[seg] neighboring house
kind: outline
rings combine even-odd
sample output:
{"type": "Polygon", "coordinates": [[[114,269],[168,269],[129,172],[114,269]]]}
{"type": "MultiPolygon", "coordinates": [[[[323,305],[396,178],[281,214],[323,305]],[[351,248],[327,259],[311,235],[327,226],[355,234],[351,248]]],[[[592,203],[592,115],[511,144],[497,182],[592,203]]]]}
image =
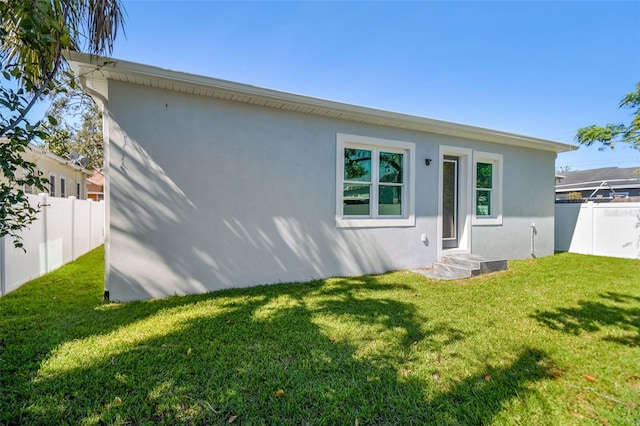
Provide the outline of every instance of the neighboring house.
{"type": "Polygon", "coordinates": [[[219,289],[427,267],[446,253],[471,253],[490,258],[522,258],[554,254],[554,166],[556,153],[571,150],[571,145],[531,137],[302,96],[128,62],[107,60],[72,52],[69,59],[84,88],[104,108],[105,142],[105,198],[107,205],[106,271],[105,292],[111,299],[120,301],[207,292],[219,289]]]}
{"type": "MultiPolygon", "coordinates": [[[[37,169],[41,172],[43,177],[49,180],[48,189],[49,196],[67,198],[65,197],[73,196],[79,199],[86,199],[85,179],[93,173],[59,156],[40,148],[33,144],[29,144],[23,155],[26,160],[35,164],[37,169]]],[[[40,192],[37,187],[29,186],[25,186],[24,192],[34,194],[40,192]]]]}
{"type": "Polygon", "coordinates": [[[570,193],[580,193],[582,199],[606,199],[621,198],[640,197],[640,167],[623,168],[612,167],[566,172],[556,175],[556,182],[555,189],[557,201],[561,201],[566,200],[570,193]]]}
{"type": "Polygon", "coordinates": [[[95,169],[92,176],[86,179],[86,184],[87,198],[95,201],[99,201],[104,199],[104,177],[103,173],[95,169]]]}

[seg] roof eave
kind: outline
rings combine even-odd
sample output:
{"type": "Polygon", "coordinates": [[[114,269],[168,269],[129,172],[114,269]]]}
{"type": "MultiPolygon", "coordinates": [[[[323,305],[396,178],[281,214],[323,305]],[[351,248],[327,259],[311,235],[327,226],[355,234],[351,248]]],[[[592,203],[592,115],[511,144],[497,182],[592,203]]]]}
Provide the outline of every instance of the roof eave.
{"type": "Polygon", "coordinates": [[[132,62],[88,55],[77,52],[67,52],[66,56],[77,75],[80,75],[84,86],[103,99],[107,98],[107,80],[122,81],[177,91],[283,109],[347,120],[452,136],[516,146],[532,148],[559,153],[576,149],[572,145],[554,141],[490,129],[411,115],[316,98],[269,89],[208,77],[164,69],[132,62]]]}
{"type": "Polygon", "coordinates": [[[69,167],[84,174],[89,175],[94,174],[89,170],[75,164],[49,151],[42,149],[35,145],[30,143],[29,148],[33,151],[37,153],[53,160],[59,163],[69,167]]]}

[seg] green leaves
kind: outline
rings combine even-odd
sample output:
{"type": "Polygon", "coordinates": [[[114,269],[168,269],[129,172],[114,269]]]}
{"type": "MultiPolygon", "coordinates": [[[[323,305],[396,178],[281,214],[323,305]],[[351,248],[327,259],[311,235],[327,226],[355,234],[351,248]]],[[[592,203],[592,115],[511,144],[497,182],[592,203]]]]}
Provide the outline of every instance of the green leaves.
{"type": "Polygon", "coordinates": [[[578,129],[575,137],[575,141],[585,146],[589,146],[596,142],[604,145],[599,150],[603,150],[607,147],[614,150],[616,143],[624,143],[628,144],[633,148],[640,150],[640,81],[636,85],[636,90],[626,94],[620,102],[619,107],[632,109],[634,116],[632,122],[628,125],[621,123],[610,123],[605,126],[592,125],[578,129]]]}
{"type": "Polygon", "coordinates": [[[85,94],[75,85],[76,77],[70,71],[65,74],[62,84],[53,98],[52,105],[47,113],[48,119],[43,125],[47,133],[43,140],[49,151],[60,156],[65,157],[74,152],[88,160],[86,167],[90,169],[101,169],[103,164],[103,146],[102,113],[91,97],[85,94]]]}
{"type": "MultiPolygon", "coordinates": [[[[123,16],[119,0],[45,0],[15,1],[0,1],[0,76],[0,170],[0,237],[11,236],[15,247],[22,247],[20,230],[34,221],[39,208],[31,206],[24,191],[24,185],[32,186],[44,191],[47,182],[31,163],[25,162],[20,155],[31,142],[47,139],[50,130],[58,126],[59,118],[52,114],[47,115],[43,125],[39,122],[33,123],[26,117],[34,105],[43,98],[67,91],[67,87],[58,80],[60,72],[65,73],[65,61],[62,55],[64,50],[84,45],[89,52],[97,54],[110,53],[119,27],[123,26],[123,16]]],[[[75,90],[75,81],[71,87],[75,90]]]]}
{"type": "Polygon", "coordinates": [[[0,237],[8,236],[12,239],[14,247],[24,249],[22,242],[21,230],[35,220],[40,207],[30,205],[28,197],[24,190],[26,186],[34,187],[41,191],[45,191],[47,182],[33,163],[26,161],[22,156],[30,141],[36,140],[43,134],[38,123],[32,124],[24,117],[34,99],[35,95],[22,88],[11,90],[20,79],[20,67],[6,67],[3,63],[0,74],[2,81],[0,92],[0,134],[3,138],[0,143],[0,237]]]}

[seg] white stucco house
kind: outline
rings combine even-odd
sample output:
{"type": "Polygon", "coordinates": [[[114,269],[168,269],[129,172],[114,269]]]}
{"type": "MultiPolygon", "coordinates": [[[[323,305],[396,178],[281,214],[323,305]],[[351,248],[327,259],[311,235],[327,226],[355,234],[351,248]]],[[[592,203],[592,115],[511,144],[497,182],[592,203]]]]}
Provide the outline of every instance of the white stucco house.
{"type": "Polygon", "coordinates": [[[471,253],[491,258],[526,258],[554,253],[554,163],[557,153],[571,149],[567,144],[482,128],[334,102],[133,63],[72,53],[69,59],[85,90],[104,107],[107,221],[105,290],[111,300],[121,301],[206,292],[219,289],[427,267],[448,252],[471,253]]]}

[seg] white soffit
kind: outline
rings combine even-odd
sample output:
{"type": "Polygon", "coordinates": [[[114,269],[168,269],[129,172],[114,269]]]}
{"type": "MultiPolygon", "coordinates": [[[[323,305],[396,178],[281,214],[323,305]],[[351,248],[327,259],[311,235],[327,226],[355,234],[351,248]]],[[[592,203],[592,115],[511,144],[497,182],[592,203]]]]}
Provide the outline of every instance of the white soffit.
{"type": "Polygon", "coordinates": [[[76,52],[68,52],[66,56],[75,73],[81,77],[81,83],[96,96],[107,99],[107,84],[108,80],[125,82],[163,89],[268,107],[338,119],[445,135],[555,152],[564,152],[576,149],[568,144],[473,126],[370,108],[267,89],[218,79],[174,71],[131,62],[87,55],[76,52]]]}

